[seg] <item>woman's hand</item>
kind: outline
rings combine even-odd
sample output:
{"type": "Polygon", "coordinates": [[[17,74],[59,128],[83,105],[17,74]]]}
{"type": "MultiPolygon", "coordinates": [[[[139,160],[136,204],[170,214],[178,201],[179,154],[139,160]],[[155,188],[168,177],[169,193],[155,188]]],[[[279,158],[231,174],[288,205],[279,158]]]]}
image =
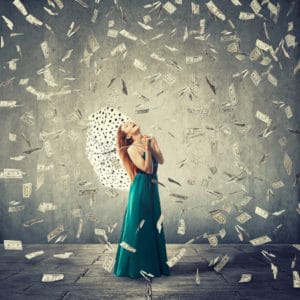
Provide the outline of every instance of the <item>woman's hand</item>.
{"type": "Polygon", "coordinates": [[[142,139],[142,142],[145,147],[146,150],[151,149],[152,140],[152,136],[146,135],[144,135],[142,139]]]}

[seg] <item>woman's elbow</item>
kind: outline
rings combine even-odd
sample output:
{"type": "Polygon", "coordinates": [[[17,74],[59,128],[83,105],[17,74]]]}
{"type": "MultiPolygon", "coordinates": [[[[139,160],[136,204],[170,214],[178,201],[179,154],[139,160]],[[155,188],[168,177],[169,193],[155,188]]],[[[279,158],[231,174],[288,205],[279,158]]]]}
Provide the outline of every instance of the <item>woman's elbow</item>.
{"type": "Polygon", "coordinates": [[[153,169],[147,169],[144,171],[148,174],[153,174],[153,169]]]}

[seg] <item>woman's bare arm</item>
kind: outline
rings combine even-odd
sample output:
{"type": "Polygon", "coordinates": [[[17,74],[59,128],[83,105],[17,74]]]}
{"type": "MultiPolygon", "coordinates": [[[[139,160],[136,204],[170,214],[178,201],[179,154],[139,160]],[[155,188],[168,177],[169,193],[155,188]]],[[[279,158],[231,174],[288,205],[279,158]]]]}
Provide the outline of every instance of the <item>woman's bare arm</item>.
{"type": "Polygon", "coordinates": [[[157,141],[155,137],[152,137],[151,144],[151,151],[153,155],[154,155],[156,159],[159,164],[163,164],[164,162],[164,158],[162,153],[158,145],[157,141]]]}
{"type": "Polygon", "coordinates": [[[134,146],[130,146],[127,150],[128,154],[129,154],[130,158],[137,168],[138,168],[149,174],[152,174],[153,172],[153,165],[152,160],[150,147],[147,149],[146,150],[145,161],[142,157],[139,152],[134,146]]]}

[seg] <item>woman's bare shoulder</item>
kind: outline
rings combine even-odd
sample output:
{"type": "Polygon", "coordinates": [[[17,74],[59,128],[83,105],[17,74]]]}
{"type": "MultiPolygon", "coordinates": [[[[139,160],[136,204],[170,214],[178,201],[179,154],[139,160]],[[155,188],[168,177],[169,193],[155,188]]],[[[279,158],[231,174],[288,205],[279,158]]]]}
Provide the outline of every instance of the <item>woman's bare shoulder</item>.
{"type": "Polygon", "coordinates": [[[142,155],[143,153],[142,148],[132,144],[127,148],[127,151],[133,154],[138,154],[142,155]]]}

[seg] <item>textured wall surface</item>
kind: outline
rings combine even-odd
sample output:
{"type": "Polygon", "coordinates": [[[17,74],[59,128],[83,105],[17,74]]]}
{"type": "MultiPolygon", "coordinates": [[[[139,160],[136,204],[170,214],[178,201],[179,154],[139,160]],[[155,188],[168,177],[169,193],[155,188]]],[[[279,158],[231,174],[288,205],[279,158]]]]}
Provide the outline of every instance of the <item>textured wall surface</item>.
{"type": "Polygon", "coordinates": [[[265,234],[276,243],[299,243],[299,172],[299,44],[300,3],[296,1],[258,1],[262,7],[254,15],[255,5],[249,6],[250,1],[173,1],[151,2],[139,0],[123,1],[52,0],[44,1],[21,1],[27,10],[22,14],[12,2],[1,0],[0,5],[0,33],[1,37],[0,60],[0,124],[1,128],[0,177],[0,235],[1,239],[21,240],[25,243],[48,242],[47,235],[62,224],[64,231],[50,240],[51,244],[60,236],[65,243],[99,242],[99,236],[95,235],[94,228],[104,229],[110,242],[118,242],[128,193],[100,185],[95,172],[85,153],[86,135],[89,115],[107,105],[115,107],[140,124],[142,133],[155,134],[166,162],[158,168],[159,187],[166,239],[168,243],[184,243],[198,236],[197,242],[221,242],[248,242],[265,234]],[[20,178],[9,178],[12,173],[4,169],[21,169],[20,178]],[[80,196],[80,190],[97,189],[94,196],[80,196]],[[220,9],[219,18],[208,8],[212,2],[220,9]],[[16,101],[16,107],[4,107],[12,103],[2,101],[16,101]],[[135,58],[143,63],[139,68],[134,65],[135,58]]]}

